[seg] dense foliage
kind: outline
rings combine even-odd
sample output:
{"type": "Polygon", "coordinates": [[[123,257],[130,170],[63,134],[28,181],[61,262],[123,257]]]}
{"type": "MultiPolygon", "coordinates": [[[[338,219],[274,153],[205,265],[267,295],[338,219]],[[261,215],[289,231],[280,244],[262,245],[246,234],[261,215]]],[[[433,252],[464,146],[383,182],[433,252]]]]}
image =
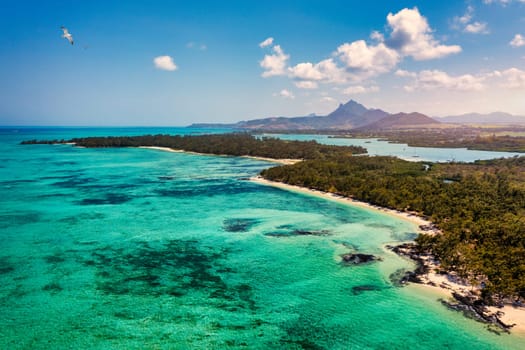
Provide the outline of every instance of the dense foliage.
{"type": "Polygon", "coordinates": [[[246,133],[236,133],[234,134],[192,135],[183,136],[161,135],[152,135],[121,137],[98,137],[78,138],[67,140],[40,141],[34,140],[24,141],[23,144],[47,143],[74,143],[79,146],[88,147],[135,147],[144,146],[165,147],[173,149],[209,154],[220,154],[236,156],[254,156],[278,159],[321,159],[366,153],[366,149],[358,146],[341,146],[323,145],[313,141],[289,141],[266,137],[258,138],[246,133]]]}
{"type": "Polygon", "coordinates": [[[406,211],[413,211],[428,217],[444,232],[440,235],[420,235],[417,241],[421,250],[430,252],[440,260],[443,269],[455,271],[459,276],[484,285],[483,295],[488,300],[508,296],[525,298],[525,157],[478,162],[473,164],[439,164],[407,162],[393,157],[354,157],[345,159],[315,160],[301,162],[293,165],[270,168],[262,172],[262,176],[268,179],[335,193],[385,207],[406,211]]]}

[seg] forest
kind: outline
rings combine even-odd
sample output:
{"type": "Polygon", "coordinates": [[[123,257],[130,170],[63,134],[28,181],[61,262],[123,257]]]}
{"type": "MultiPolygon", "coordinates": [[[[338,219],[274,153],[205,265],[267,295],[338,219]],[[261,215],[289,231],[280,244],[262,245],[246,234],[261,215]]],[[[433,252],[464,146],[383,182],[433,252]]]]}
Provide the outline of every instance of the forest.
{"type": "Polygon", "coordinates": [[[456,272],[460,277],[475,285],[483,285],[482,296],[487,303],[500,301],[504,298],[525,298],[525,157],[484,161],[469,164],[461,163],[439,164],[410,162],[391,157],[359,157],[310,160],[290,165],[274,167],[263,171],[261,175],[267,179],[329,192],[397,210],[413,212],[429,218],[443,233],[439,235],[421,234],[416,240],[419,251],[430,253],[440,260],[442,270],[456,272]]]}
{"type": "Polygon", "coordinates": [[[184,136],[174,135],[147,135],[141,136],[76,138],[68,140],[33,140],[23,141],[22,144],[42,144],[73,143],[79,146],[91,148],[116,147],[134,147],[145,146],[164,147],[179,150],[208,154],[239,156],[252,156],[279,159],[324,159],[338,156],[343,157],[355,154],[365,154],[367,149],[357,146],[336,146],[320,144],[314,141],[290,141],[267,137],[256,137],[246,133],[233,133],[231,134],[189,135],[184,136]]]}

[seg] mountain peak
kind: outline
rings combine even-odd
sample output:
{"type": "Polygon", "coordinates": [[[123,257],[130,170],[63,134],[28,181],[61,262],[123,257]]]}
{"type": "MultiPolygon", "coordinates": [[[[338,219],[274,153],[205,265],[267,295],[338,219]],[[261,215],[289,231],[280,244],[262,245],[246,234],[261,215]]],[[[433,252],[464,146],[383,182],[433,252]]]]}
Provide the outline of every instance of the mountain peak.
{"type": "Polygon", "coordinates": [[[351,99],[351,100],[344,104],[340,103],[339,107],[333,112],[328,115],[332,116],[340,114],[344,114],[356,116],[360,116],[364,114],[369,110],[361,104],[351,99]]]}

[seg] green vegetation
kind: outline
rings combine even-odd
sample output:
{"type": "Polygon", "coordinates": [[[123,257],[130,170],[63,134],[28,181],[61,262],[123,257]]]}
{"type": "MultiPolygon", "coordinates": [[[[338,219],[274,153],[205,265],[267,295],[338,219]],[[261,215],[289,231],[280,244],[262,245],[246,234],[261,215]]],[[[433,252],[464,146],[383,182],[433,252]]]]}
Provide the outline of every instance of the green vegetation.
{"type": "Polygon", "coordinates": [[[485,284],[482,295],[488,301],[497,301],[504,297],[525,298],[525,157],[477,162],[472,164],[439,164],[407,162],[393,157],[353,157],[345,159],[312,160],[290,165],[271,168],[263,171],[262,176],[267,179],[334,193],[390,208],[405,211],[412,211],[428,217],[444,232],[440,235],[420,235],[416,240],[421,251],[428,251],[439,259],[444,270],[453,271],[474,284],[485,284]]]}
{"type": "Polygon", "coordinates": [[[193,136],[151,135],[124,137],[99,137],[77,138],[69,140],[57,140],[45,141],[31,140],[22,142],[22,144],[39,144],[74,143],[79,146],[91,148],[116,147],[136,147],[143,146],[164,147],[179,150],[209,154],[216,154],[238,156],[253,156],[277,159],[320,159],[351,156],[353,154],[361,154],[366,153],[366,149],[358,146],[341,146],[323,145],[313,141],[289,141],[266,137],[258,138],[246,133],[236,133],[234,134],[218,134],[193,136]]]}
{"type": "Polygon", "coordinates": [[[391,142],[404,143],[414,147],[462,148],[477,150],[495,151],[518,152],[525,152],[525,137],[511,135],[519,135],[518,131],[523,131],[524,128],[517,128],[510,129],[500,128],[488,129],[462,127],[460,128],[450,128],[426,130],[399,130],[363,132],[353,132],[333,137],[368,138],[377,138],[387,140],[391,142]]]}

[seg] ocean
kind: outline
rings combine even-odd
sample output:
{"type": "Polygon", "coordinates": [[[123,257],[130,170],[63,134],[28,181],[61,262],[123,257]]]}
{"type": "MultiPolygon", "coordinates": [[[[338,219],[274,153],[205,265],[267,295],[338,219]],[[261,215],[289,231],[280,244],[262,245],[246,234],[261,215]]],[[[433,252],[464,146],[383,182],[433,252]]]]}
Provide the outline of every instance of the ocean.
{"type": "Polygon", "coordinates": [[[253,159],[165,152],[151,149],[88,149],[65,145],[19,145],[21,140],[70,138],[83,136],[204,133],[212,130],[175,128],[0,128],[0,349],[412,349],[524,349],[524,336],[493,333],[483,325],[441,305],[439,295],[415,286],[398,287],[390,277],[413,267],[412,263],[384,249],[384,245],[414,239],[417,229],[413,224],[375,211],[253,183],[246,179],[275,164],[253,159]],[[350,252],[377,255],[382,261],[356,266],[342,264],[341,255],[350,252]]]}

